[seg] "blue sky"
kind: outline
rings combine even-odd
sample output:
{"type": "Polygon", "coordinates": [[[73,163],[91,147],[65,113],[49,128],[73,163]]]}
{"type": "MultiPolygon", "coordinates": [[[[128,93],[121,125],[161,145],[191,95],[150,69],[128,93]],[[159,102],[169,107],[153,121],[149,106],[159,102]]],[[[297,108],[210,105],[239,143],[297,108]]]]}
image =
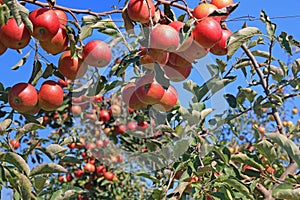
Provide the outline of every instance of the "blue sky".
{"type": "MultiPolygon", "coordinates": [[[[300,5],[298,1],[294,0],[279,1],[279,0],[268,1],[248,0],[241,0],[238,8],[228,19],[228,20],[244,16],[251,16],[259,18],[260,10],[263,9],[270,17],[291,16],[300,15],[300,5]]],[[[1,73],[0,74],[0,82],[4,84],[5,87],[12,86],[19,82],[26,82],[29,80],[32,69],[33,57],[33,53],[28,59],[27,63],[19,69],[15,71],[11,71],[11,67],[17,63],[30,49],[30,47],[26,47],[23,51],[22,55],[12,50],[8,50],[4,55],[0,56],[1,73]]],[[[57,0],[57,4],[80,9],[92,8],[93,11],[98,12],[102,12],[111,9],[112,4],[122,8],[124,1],[118,2],[118,0],[111,0],[107,1],[101,0],[85,0],[81,1],[79,0],[73,1],[57,0]]],[[[273,19],[271,20],[277,24],[277,33],[284,31],[294,36],[295,38],[300,40],[300,30],[299,32],[300,17],[298,18],[282,18],[273,19]]],[[[195,67],[190,78],[200,84],[209,77],[207,77],[207,72],[205,72],[205,64],[212,63],[214,62],[214,57],[210,55],[200,61],[198,65],[194,66],[195,67]]],[[[222,100],[219,102],[220,96],[225,93],[220,93],[215,98],[215,102],[212,101],[212,105],[222,109],[226,108],[226,102],[222,100]]],[[[227,26],[233,31],[240,29],[244,22],[245,21],[236,21],[228,22],[227,26]]],[[[247,19],[248,26],[256,26],[264,30],[264,24],[259,21],[248,21],[247,19]]],[[[288,61],[288,56],[279,50],[274,53],[284,61],[288,61]]],[[[182,89],[180,94],[182,102],[186,102],[188,93],[185,93],[182,89]]],[[[199,1],[187,0],[187,1],[191,8],[195,7],[199,1]]],[[[230,87],[230,92],[237,91],[237,85],[235,82],[233,86],[230,87]]],[[[49,56],[48,59],[54,62],[57,62],[57,57],[49,56]]],[[[113,19],[121,20],[121,15],[112,15],[113,19]]],[[[92,38],[98,38],[103,36],[97,35],[92,38]]],[[[239,83],[244,84],[242,78],[239,83]]],[[[32,9],[36,7],[29,6],[28,8],[32,9]]],[[[181,84],[176,84],[178,88],[181,84]]],[[[30,44],[35,45],[32,41],[30,44]]],[[[295,55],[295,58],[299,55],[295,55]]],[[[5,193],[1,194],[5,196],[5,193]]]]}

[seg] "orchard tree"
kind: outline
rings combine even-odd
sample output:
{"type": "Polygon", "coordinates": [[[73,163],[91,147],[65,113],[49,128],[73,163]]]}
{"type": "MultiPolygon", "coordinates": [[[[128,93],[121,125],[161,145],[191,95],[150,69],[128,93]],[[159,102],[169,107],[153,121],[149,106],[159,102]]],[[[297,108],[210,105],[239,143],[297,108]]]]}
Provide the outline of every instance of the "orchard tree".
{"type": "Polygon", "coordinates": [[[287,63],[275,55],[277,51],[292,56],[300,43],[286,32],[278,33],[276,24],[271,21],[266,12],[260,11],[260,23],[265,25],[264,29],[240,23],[240,29],[230,30],[226,24],[229,15],[239,8],[239,3],[228,0],[201,1],[195,7],[191,7],[192,0],[133,0],[121,1],[104,12],[96,12],[94,8],[81,10],[71,6],[65,7],[52,0],[46,2],[33,0],[0,0],[0,56],[12,50],[23,57],[12,68],[11,77],[15,71],[24,66],[33,67],[28,82],[20,82],[10,85],[0,84],[1,117],[0,128],[1,136],[0,173],[1,187],[10,189],[14,199],[85,199],[291,199],[300,199],[300,180],[298,172],[300,162],[298,109],[294,99],[299,95],[299,80],[300,62],[298,58],[287,63]],[[217,94],[226,102],[226,109],[219,113],[211,102],[217,94]],[[209,55],[215,58],[215,62],[206,66],[197,66],[209,55]],[[192,80],[190,74],[196,70],[200,73],[196,80],[192,80]],[[188,92],[192,97],[188,103],[184,103],[188,92]],[[246,80],[246,84],[241,84],[240,78],[246,80]],[[207,74],[202,74],[207,67],[207,74]]]}

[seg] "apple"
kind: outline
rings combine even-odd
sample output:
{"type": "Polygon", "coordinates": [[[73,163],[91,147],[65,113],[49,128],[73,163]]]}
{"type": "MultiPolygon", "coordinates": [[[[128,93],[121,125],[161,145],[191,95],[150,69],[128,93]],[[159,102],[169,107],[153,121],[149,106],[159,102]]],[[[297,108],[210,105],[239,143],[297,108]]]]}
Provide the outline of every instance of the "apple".
{"type": "Polygon", "coordinates": [[[40,46],[47,52],[53,54],[57,54],[62,52],[66,50],[68,46],[68,42],[69,42],[67,34],[66,29],[63,25],[61,25],[58,31],[55,36],[54,35],[51,39],[43,41],[40,41],[40,46]]]}
{"type": "MultiPolygon", "coordinates": [[[[179,34],[179,35],[183,37],[182,33],[180,32],[183,27],[184,27],[185,23],[180,21],[174,21],[168,24],[168,25],[174,28],[179,34]]],[[[191,34],[187,40],[182,44],[180,48],[176,50],[176,52],[180,52],[184,51],[192,44],[193,40],[193,34],[191,31],[191,34]]]]}
{"type": "Polygon", "coordinates": [[[39,105],[41,108],[42,109],[46,111],[51,111],[55,110],[63,104],[64,94],[63,90],[59,84],[54,81],[50,80],[46,81],[42,84],[42,85],[39,92],[39,105]]]}
{"type": "Polygon", "coordinates": [[[64,182],[65,181],[65,177],[63,176],[58,176],[58,182],[64,182]]]}
{"type": "Polygon", "coordinates": [[[214,5],[219,9],[226,7],[232,4],[234,4],[233,0],[212,0],[211,3],[212,4],[214,5]]]}
{"type": "MultiPolygon", "coordinates": [[[[206,3],[203,3],[198,5],[194,8],[193,12],[193,16],[197,19],[202,19],[207,17],[216,10],[218,9],[215,5],[206,3]]],[[[217,20],[218,21],[220,21],[220,17],[215,17],[213,18],[217,20]]]]}
{"type": "Polygon", "coordinates": [[[103,67],[107,65],[108,65],[111,60],[112,56],[112,53],[110,48],[104,41],[98,40],[92,40],[85,45],[82,51],[82,55],[84,62],[86,62],[88,65],[98,67],[103,67]]]}
{"type": "Polygon", "coordinates": [[[296,107],[295,106],[292,110],[292,114],[297,114],[298,112],[298,108],[296,107]]]}
{"type": "Polygon", "coordinates": [[[71,182],[73,179],[72,175],[68,173],[67,175],[66,173],[66,180],[67,182],[71,182]]]}
{"type": "Polygon", "coordinates": [[[214,46],[222,37],[222,29],[219,22],[210,17],[207,17],[202,20],[196,25],[194,31],[193,29],[194,38],[202,47],[206,48],[210,48],[214,46]]]}
{"type": "Polygon", "coordinates": [[[114,126],[114,133],[117,135],[126,133],[127,128],[126,127],[124,124],[118,124],[114,126]]]}
{"type": "Polygon", "coordinates": [[[99,117],[99,121],[106,122],[108,122],[110,120],[111,116],[108,110],[100,110],[99,117]]]}
{"type": "Polygon", "coordinates": [[[6,52],[7,48],[8,47],[4,46],[0,41],[0,55],[2,55],[6,52]]]}
{"type": "Polygon", "coordinates": [[[122,111],[120,106],[115,104],[116,105],[111,105],[110,110],[111,115],[114,117],[119,117],[121,115],[121,111],[122,111]]]}
{"type": "Polygon", "coordinates": [[[58,9],[54,9],[56,10],[53,10],[56,14],[58,17],[59,21],[61,25],[67,25],[68,21],[68,18],[66,14],[63,10],[58,9]]]}
{"type": "Polygon", "coordinates": [[[10,141],[10,145],[15,149],[18,149],[20,147],[20,143],[19,140],[16,140],[14,139],[10,141]]]}
{"type": "Polygon", "coordinates": [[[94,99],[94,101],[101,103],[103,100],[103,96],[100,94],[98,94],[93,97],[94,99]]]}
{"type": "Polygon", "coordinates": [[[125,103],[131,108],[135,110],[143,110],[147,108],[147,104],[142,103],[139,99],[136,94],[136,84],[134,83],[129,83],[123,88],[122,93],[122,98],[125,103]]]}
{"type": "Polygon", "coordinates": [[[91,173],[95,171],[95,169],[96,169],[94,164],[88,163],[84,166],[84,170],[87,172],[90,172],[91,173]]]}
{"type": "Polygon", "coordinates": [[[0,29],[0,43],[2,43],[5,47],[13,49],[21,49],[25,47],[29,44],[31,37],[29,30],[26,27],[22,22],[20,25],[21,26],[18,26],[16,21],[14,18],[10,18],[7,22],[7,23],[1,26],[0,29]]]}
{"type": "Polygon", "coordinates": [[[177,53],[170,53],[169,59],[168,62],[179,67],[183,67],[191,65],[192,64],[188,61],[189,60],[185,58],[185,54],[179,52],[177,53]]]}
{"type": "Polygon", "coordinates": [[[46,8],[39,8],[35,10],[34,10],[29,14],[29,18],[33,25],[33,31],[32,36],[36,38],[41,41],[49,40],[54,37],[57,33],[60,27],[60,24],[59,19],[57,15],[53,10],[46,8]]]}
{"type": "Polygon", "coordinates": [[[149,125],[147,121],[142,121],[137,124],[138,125],[137,130],[141,131],[145,131],[149,125]]]}
{"type": "Polygon", "coordinates": [[[232,34],[233,33],[229,30],[222,30],[222,36],[221,40],[210,49],[210,52],[215,55],[226,55],[228,51],[227,46],[227,41],[228,39],[232,34]]]}
{"type": "Polygon", "coordinates": [[[135,92],[139,100],[145,104],[153,105],[154,104],[158,103],[163,96],[165,91],[163,87],[164,86],[162,86],[154,80],[154,73],[150,73],[152,74],[147,74],[142,77],[137,81],[136,86],[136,90],[135,92]]]}
{"type": "Polygon", "coordinates": [[[168,88],[165,92],[162,98],[158,104],[156,104],[153,106],[155,110],[166,112],[170,111],[176,104],[178,99],[178,94],[175,88],[171,85],[170,84],[168,88]]]}
{"type": "Polygon", "coordinates": [[[74,176],[77,178],[81,178],[83,176],[84,172],[82,169],[76,169],[78,170],[74,170],[74,176]]]}
{"type": "Polygon", "coordinates": [[[127,124],[127,129],[132,131],[136,130],[138,126],[136,122],[132,121],[127,124]]]}
{"type": "Polygon", "coordinates": [[[106,172],[106,168],[104,166],[100,165],[101,166],[97,166],[96,170],[97,174],[97,176],[103,176],[103,172],[104,174],[106,172]]]}
{"type": "Polygon", "coordinates": [[[71,80],[76,80],[74,79],[80,78],[84,76],[87,70],[87,66],[80,57],[72,57],[71,52],[71,51],[67,50],[69,51],[65,51],[60,57],[58,64],[58,68],[59,72],[67,78],[71,80]]]}
{"type": "Polygon", "coordinates": [[[258,126],[258,132],[262,134],[266,133],[264,132],[266,131],[264,126],[260,126],[259,128],[258,126]]]}
{"type": "Polygon", "coordinates": [[[70,109],[70,110],[74,117],[76,117],[80,116],[81,112],[82,114],[82,110],[81,106],[77,105],[72,105],[70,109]]]}
{"type": "Polygon", "coordinates": [[[195,41],[194,40],[189,48],[188,48],[180,54],[184,59],[191,63],[195,61],[196,59],[200,59],[204,57],[208,54],[208,50],[204,48],[195,41]]]}
{"type": "Polygon", "coordinates": [[[151,49],[147,49],[143,47],[140,47],[141,51],[139,55],[141,56],[140,58],[140,62],[143,66],[144,67],[151,70],[154,70],[154,63],[156,62],[163,65],[167,63],[169,58],[169,52],[163,51],[164,50],[155,49],[149,48],[151,49]]]}
{"type": "Polygon", "coordinates": [[[164,70],[165,74],[169,79],[171,81],[175,82],[179,82],[187,79],[187,78],[190,74],[191,73],[192,65],[185,66],[183,67],[174,65],[170,63],[167,63],[167,65],[162,66],[163,70],[164,70]]]}
{"type": "Polygon", "coordinates": [[[113,172],[104,172],[103,174],[105,179],[108,180],[112,181],[115,176],[113,172]]]}
{"type": "Polygon", "coordinates": [[[175,51],[178,47],[180,43],[180,37],[178,32],[171,26],[162,24],[158,24],[160,25],[155,26],[150,33],[150,48],[158,49],[160,50],[171,51],[169,52],[175,51]]]}
{"type": "Polygon", "coordinates": [[[25,83],[18,83],[11,88],[8,95],[8,100],[11,107],[20,113],[24,113],[25,114],[29,112],[34,109],[38,103],[38,93],[36,89],[31,84],[25,83]]]}
{"type": "Polygon", "coordinates": [[[130,19],[137,22],[144,23],[144,24],[149,22],[152,17],[154,16],[155,12],[155,6],[153,1],[151,0],[130,0],[127,7],[127,13],[130,19]]]}

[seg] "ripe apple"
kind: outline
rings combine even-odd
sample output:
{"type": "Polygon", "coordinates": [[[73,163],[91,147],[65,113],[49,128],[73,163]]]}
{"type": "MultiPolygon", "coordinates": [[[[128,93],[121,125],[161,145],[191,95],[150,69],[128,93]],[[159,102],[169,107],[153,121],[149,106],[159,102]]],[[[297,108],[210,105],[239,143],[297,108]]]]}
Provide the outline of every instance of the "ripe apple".
{"type": "Polygon", "coordinates": [[[94,96],[94,101],[101,103],[103,100],[103,96],[100,94],[98,94],[94,96]]]}
{"type": "Polygon", "coordinates": [[[106,122],[108,122],[110,120],[111,116],[108,110],[100,110],[99,117],[99,121],[106,122]]]}
{"type": "Polygon", "coordinates": [[[126,127],[124,124],[118,124],[114,126],[114,133],[117,135],[126,133],[127,128],[126,127]]]}
{"type": "Polygon", "coordinates": [[[172,63],[170,64],[175,65],[179,67],[182,67],[191,65],[192,64],[188,61],[189,60],[185,58],[185,54],[179,52],[177,53],[170,53],[169,59],[169,63],[172,63]]]}
{"type": "Polygon", "coordinates": [[[82,169],[76,169],[78,170],[74,170],[74,176],[77,178],[81,178],[83,176],[84,172],[82,169]]]}
{"type": "Polygon", "coordinates": [[[10,140],[10,144],[14,149],[18,149],[20,147],[20,143],[19,140],[12,139],[14,140],[10,140]]]}
{"type": "Polygon", "coordinates": [[[97,174],[97,176],[102,176],[104,172],[105,173],[106,172],[106,168],[104,166],[100,165],[101,166],[97,166],[96,170],[97,174]]]}
{"type": "Polygon", "coordinates": [[[4,46],[0,41],[0,55],[4,54],[6,52],[7,48],[8,47],[4,46]]]}
{"type": "Polygon", "coordinates": [[[171,26],[162,24],[158,24],[160,25],[155,26],[150,33],[150,48],[158,49],[160,50],[171,51],[171,52],[176,50],[180,43],[180,37],[178,32],[171,26]]]}
{"type": "Polygon", "coordinates": [[[125,103],[131,108],[135,110],[143,110],[147,108],[147,104],[142,103],[139,99],[136,94],[136,84],[134,83],[129,83],[123,88],[122,93],[122,98],[125,103]]]}
{"type": "Polygon", "coordinates": [[[260,126],[259,128],[258,126],[258,132],[262,134],[266,133],[264,132],[266,131],[264,126],[260,126]]]}
{"type": "Polygon", "coordinates": [[[53,54],[57,54],[62,52],[66,50],[68,46],[68,38],[67,34],[66,29],[63,25],[61,25],[58,31],[55,36],[54,35],[51,39],[43,41],[40,41],[40,46],[47,52],[53,54]]]}
{"type": "Polygon", "coordinates": [[[5,47],[13,49],[21,49],[25,47],[29,44],[31,37],[29,30],[28,30],[22,22],[20,26],[18,26],[16,21],[14,18],[10,18],[7,22],[7,23],[1,26],[0,29],[0,43],[2,43],[5,47]]]}
{"type": "Polygon", "coordinates": [[[164,70],[165,74],[169,79],[171,81],[175,82],[179,82],[187,79],[187,78],[190,74],[191,73],[192,65],[190,65],[182,67],[174,65],[170,63],[167,63],[167,65],[162,66],[163,70],[164,70]]]}
{"type": "Polygon", "coordinates": [[[67,78],[71,80],[75,80],[75,79],[83,77],[87,70],[87,66],[86,63],[84,63],[80,57],[72,57],[71,52],[72,51],[65,51],[60,57],[58,64],[58,68],[59,72],[67,78]]]}
{"type": "Polygon", "coordinates": [[[96,169],[94,164],[88,163],[84,166],[84,170],[87,172],[90,172],[91,173],[95,171],[95,169],[96,169]]]}
{"type": "Polygon", "coordinates": [[[107,65],[108,65],[111,60],[112,56],[112,53],[110,48],[104,41],[98,40],[92,40],[85,45],[83,49],[82,54],[83,59],[88,65],[98,67],[103,67],[107,65]]]}
{"type": "Polygon", "coordinates": [[[58,176],[58,182],[64,182],[65,181],[65,177],[63,176],[58,176]]]}
{"type": "Polygon", "coordinates": [[[72,175],[68,173],[67,175],[66,173],[66,180],[67,182],[71,182],[73,179],[72,175]]]}
{"type": "Polygon", "coordinates": [[[215,5],[218,9],[226,7],[232,4],[234,4],[233,0],[212,0],[211,3],[211,4],[215,5]]]}
{"type": "Polygon", "coordinates": [[[136,130],[138,126],[136,122],[132,121],[127,124],[127,129],[132,131],[136,130]]]}
{"type": "Polygon", "coordinates": [[[60,24],[59,19],[57,15],[53,10],[46,8],[39,8],[35,10],[34,10],[29,14],[29,18],[33,25],[33,31],[32,36],[36,38],[41,41],[49,40],[56,35],[60,27],[60,24]]]}
{"type": "Polygon", "coordinates": [[[292,110],[292,114],[297,114],[298,112],[298,108],[296,107],[295,106],[292,110]]]}
{"type": "Polygon", "coordinates": [[[157,49],[153,49],[151,48],[147,50],[146,48],[142,47],[141,46],[141,51],[139,55],[141,56],[140,58],[140,62],[143,66],[144,67],[151,70],[154,70],[154,63],[156,62],[163,65],[167,63],[169,58],[169,52],[168,52],[161,50],[157,49]]]}
{"type": "Polygon", "coordinates": [[[108,180],[112,181],[115,176],[113,172],[104,172],[104,174],[103,174],[105,179],[108,180]]]}
{"type": "Polygon", "coordinates": [[[202,20],[196,25],[194,31],[193,29],[194,38],[202,47],[206,48],[210,48],[214,46],[222,37],[222,29],[219,22],[210,17],[209,17],[202,20]]]}
{"type": "Polygon", "coordinates": [[[158,103],[163,96],[165,91],[163,87],[164,86],[162,86],[154,80],[154,73],[150,73],[152,74],[147,74],[142,77],[137,81],[136,86],[136,94],[140,101],[146,104],[152,105],[158,103]]]}
{"type": "Polygon", "coordinates": [[[127,9],[127,13],[130,19],[137,22],[144,23],[144,24],[149,22],[152,17],[154,16],[155,12],[155,6],[153,1],[151,0],[130,0],[127,9]]]}
{"type": "Polygon", "coordinates": [[[174,88],[171,84],[165,92],[162,98],[158,104],[156,104],[153,106],[155,110],[166,112],[170,111],[176,104],[178,99],[178,94],[175,88],[174,88]]]}
{"type": "Polygon", "coordinates": [[[80,116],[81,112],[82,114],[82,110],[81,106],[77,105],[72,105],[70,110],[74,117],[76,117],[80,116]]]}
{"type": "Polygon", "coordinates": [[[227,46],[227,42],[228,38],[232,35],[232,32],[229,30],[222,30],[222,36],[221,40],[210,49],[210,52],[214,54],[215,55],[226,55],[228,51],[227,46]]]}
{"type": "Polygon", "coordinates": [[[121,115],[121,111],[122,111],[120,106],[115,104],[116,105],[111,105],[110,110],[111,115],[114,117],[119,117],[121,115]]]}
{"type": "MultiPolygon", "coordinates": [[[[182,44],[180,48],[175,51],[180,52],[184,51],[192,44],[193,40],[193,33],[191,33],[191,34],[187,40],[182,44]]],[[[180,21],[174,21],[168,24],[168,25],[174,28],[179,34],[179,35],[183,34],[180,32],[184,25],[186,24],[180,21]]]]}
{"type": "Polygon", "coordinates": [[[42,109],[46,111],[51,111],[55,110],[62,105],[64,96],[64,94],[63,90],[59,84],[54,81],[50,80],[46,81],[42,84],[42,85],[39,92],[39,105],[41,108],[42,109]]]}
{"type": "MultiPolygon", "coordinates": [[[[203,3],[198,5],[194,8],[193,12],[193,16],[198,19],[202,19],[207,17],[216,10],[218,9],[215,5],[206,3],[203,3]]],[[[218,21],[220,21],[220,17],[215,17],[213,18],[217,20],[218,21]]]]}
{"type": "Polygon", "coordinates": [[[68,19],[67,15],[66,14],[63,10],[58,9],[54,9],[56,10],[53,10],[56,14],[58,17],[59,21],[61,25],[67,25],[68,19]]]}
{"type": "Polygon", "coordinates": [[[25,83],[18,83],[11,88],[8,95],[8,100],[11,107],[20,113],[24,113],[25,114],[29,112],[35,108],[38,103],[38,93],[36,89],[31,84],[25,83]]]}
{"type": "Polygon", "coordinates": [[[138,125],[137,130],[141,131],[145,131],[147,129],[148,125],[149,125],[147,121],[142,121],[137,124],[138,125]]]}
{"type": "Polygon", "coordinates": [[[0,5],[3,5],[4,4],[3,0],[0,0],[0,5]]]}
{"type": "Polygon", "coordinates": [[[208,50],[204,48],[195,41],[194,40],[190,47],[183,52],[181,52],[181,54],[183,58],[191,63],[195,61],[194,60],[203,58],[204,57],[208,54],[208,50]]]}

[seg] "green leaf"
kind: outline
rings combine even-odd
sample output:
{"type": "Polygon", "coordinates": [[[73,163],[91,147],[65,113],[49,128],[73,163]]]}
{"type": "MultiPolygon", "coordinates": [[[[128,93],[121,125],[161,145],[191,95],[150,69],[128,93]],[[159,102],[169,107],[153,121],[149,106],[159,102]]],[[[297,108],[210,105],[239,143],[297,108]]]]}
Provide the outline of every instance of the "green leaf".
{"type": "Polygon", "coordinates": [[[34,63],[33,70],[31,76],[29,80],[29,83],[33,84],[31,85],[36,85],[36,84],[41,77],[42,75],[42,65],[40,61],[38,60],[34,63]]]}
{"type": "Polygon", "coordinates": [[[172,21],[176,21],[176,17],[174,11],[172,10],[170,5],[165,4],[163,5],[164,11],[164,13],[167,17],[168,18],[172,21]]]}
{"type": "Polygon", "coordinates": [[[62,173],[66,173],[69,171],[65,169],[65,168],[60,165],[53,163],[45,164],[47,163],[43,163],[41,164],[36,166],[31,170],[30,177],[36,176],[38,175],[45,174],[62,173]]]}
{"type": "Polygon", "coordinates": [[[0,26],[6,24],[10,16],[10,11],[5,3],[4,5],[0,5],[0,26]]]}
{"type": "Polygon", "coordinates": [[[160,182],[158,179],[150,174],[143,172],[137,172],[136,175],[139,176],[146,178],[154,182],[155,183],[159,184],[160,182]]]}
{"type": "MultiPolygon", "coordinates": [[[[251,53],[255,56],[269,59],[270,57],[270,53],[266,51],[256,50],[252,51],[251,53]]],[[[273,57],[271,57],[271,60],[275,60],[275,58],[273,57]]]]}
{"type": "Polygon", "coordinates": [[[232,161],[246,164],[260,170],[264,169],[264,167],[260,164],[255,161],[255,160],[249,157],[245,154],[241,153],[237,154],[235,154],[231,156],[232,161]]]}
{"type": "Polygon", "coordinates": [[[32,186],[30,181],[24,174],[20,174],[19,177],[18,183],[19,183],[20,192],[22,199],[27,200],[31,199],[32,194],[31,193],[31,188],[32,186]]]}
{"type": "Polygon", "coordinates": [[[9,163],[13,165],[18,168],[21,172],[23,172],[28,176],[30,173],[30,169],[26,161],[19,155],[13,152],[9,152],[7,153],[3,153],[0,155],[0,159],[1,161],[9,163]]]}
{"type": "Polygon", "coordinates": [[[67,137],[69,138],[65,138],[60,144],[62,146],[72,143],[76,142],[80,142],[79,141],[76,137],[67,137]]]}
{"type": "Polygon", "coordinates": [[[241,47],[241,45],[247,42],[254,36],[261,34],[261,32],[258,28],[254,27],[246,27],[248,28],[244,28],[232,34],[232,35],[229,39],[227,44],[228,50],[228,59],[230,59],[235,52],[241,47]]]}
{"type": "Polygon", "coordinates": [[[17,61],[19,62],[12,67],[10,68],[13,70],[17,70],[17,69],[25,64],[31,52],[30,50],[20,61],[17,61]]]}
{"type": "Polygon", "coordinates": [[[62,147],[61,145],[55,144],[51,144],[45,148],[43,147],[38,147],[36,148],[40,150],[44,153],[52,160],[56,159],[55,158],[55,155],[62,153],[68,150],[67,149],[67,148],[62,147]]]}
{"type": "Polygon", "coordinates": [[[257,92],[250,88],[239,88],[240,93],[243,93],[250,102],[253,102],[257,94],[257,92]]]}
{"type": "Polygon", "coordinates": [[[35,177],[34,178],[33,185],[36,193],[39,194],[46,186],[46,181],[50,178],[46,176],[37,176],[35,177]]]}
{"type": "Polygon", "coordinates": [[[289,35],[285,32],[281,32],[281,34],[277,37],[276,38],[280,45],[282,49],[283,49],[290,55],[292,55],[293,51],[292,53],[292,46],[299,46],[300,44],[299,42],[294,39],[293,40],[293,36],[289,35]]]}
{"type": "Polygon", "coordinates": [[[266,24],[266,28],[269,36],[273,37],[275,33],[276,29],[276,24],[272,23],[270,19],[265,12],[266,11],[261,10],[260,14],[260,18],[262,22],[266,24]]]}
{"type": "Polygon", "coordinates": [[[227,183],[227,184],[235,189],[240,192],[249,199],[254,199],[249,190],[244,184],[237,180],[233,178],[227,178],[229,179],[225,179],[224,182],[227,183]]]}
{"type": "Polygon", "coordinates": [[[269,138],[275,142],[284,149],[293,160],[300,166],[300,151],[298,147],[293,141],[289,139],[285,136],[277,133],[270,133],[265,135],[267,136],[265,137],[269,138]]]}
{"type": "Polygon", "coordinates": [[[81,190],[78,188],[74,188],[76,189],[69,189],[59,190],[55,192],[52,196],[50,200],[67,200],[72,199],[77,196],[77,195],[81,193],[81,190]]]}
{"type": "Polygon", "coordinates": [[[285,183],[278,186],[272,190],[272,196],[277,199],[282,199],[295,200],[299,200],[300,198],[300,188],[293,189],[293,187],[292,185],[288,183],[285,183]]]}
{"type": "Polygon", "coordinates": [[[45,127],[40,124],[34,123],[28,123],[23,126],[24,127],[19,128],[16,136],[16,139],[20,139],[23,135],[29,132],[34,131],[40,129],[44,129],[45,127]]]}
{"type": "Polygon", "coordinates": [[[82,162],[83,161],[75,157],[71,156],[65,156],[59,161],[65,163],[66,163],[81,164],[82,162]]]}
{"type": "Polygon", "coordinates": [[[266,140],[263,140],[261,141],[256,144],[255,143],[256,150],[272,163],[277,157],[276,149],[275,149],[274,145],[270,142],[266,140]]]}

